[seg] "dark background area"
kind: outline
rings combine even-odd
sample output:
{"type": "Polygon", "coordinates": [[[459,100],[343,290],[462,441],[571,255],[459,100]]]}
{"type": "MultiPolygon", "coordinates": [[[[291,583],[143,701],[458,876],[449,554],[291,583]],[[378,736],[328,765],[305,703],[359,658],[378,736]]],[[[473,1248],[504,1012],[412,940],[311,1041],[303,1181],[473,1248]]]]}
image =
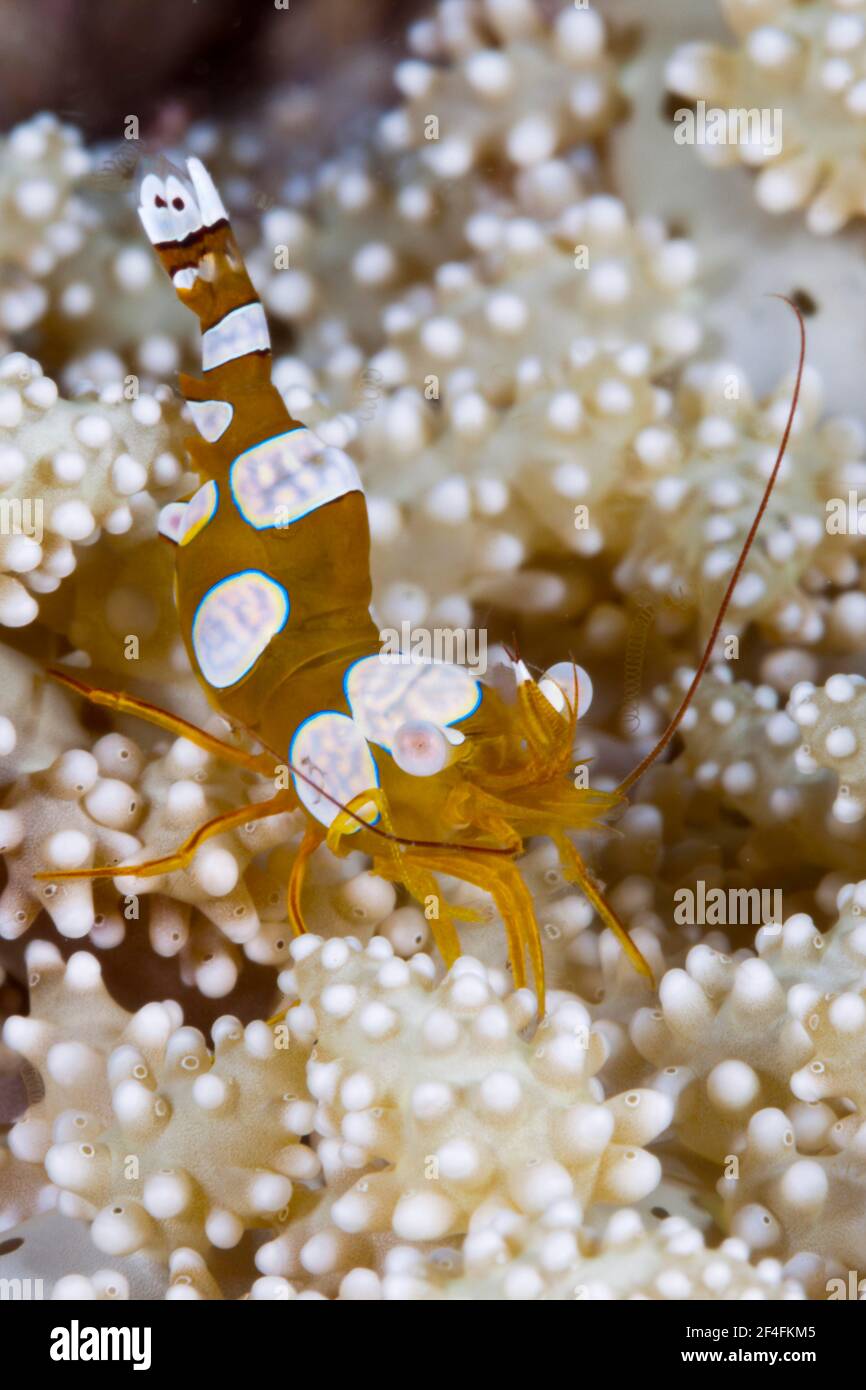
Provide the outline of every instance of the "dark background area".
{"type": "Polygon", "coordinates": [[[0,130],[47,108],[82,128],[88,141],[121,139],[123,118],[131,113],[139,117],[143,137],[158,137],[167,112],[174,127],[201,117],[225,118],[253,113],[258,102],[272,89],[289,84],[328,86],[332,94],[326,110],[335,130],[368,102],[393,98],[391,74],[395,60],[405,52],[405,25],[427,7],[419,0],[289,0],[289,9],[277,9],[273,0],[0,0],[0,130]]]}

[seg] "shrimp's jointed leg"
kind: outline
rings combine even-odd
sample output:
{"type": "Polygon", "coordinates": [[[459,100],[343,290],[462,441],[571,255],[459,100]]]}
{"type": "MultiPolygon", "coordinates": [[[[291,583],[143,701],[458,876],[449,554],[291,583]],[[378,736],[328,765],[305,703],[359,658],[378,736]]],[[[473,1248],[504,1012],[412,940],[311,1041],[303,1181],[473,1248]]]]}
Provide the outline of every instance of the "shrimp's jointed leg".
{"type": "Polygon", "coordinates": [[[220,813],[198,828],[171,854],[137,864],[104,866],[53,871],[40,871],[34,875],[34,879],[50,881],[123,877],[149,877],[181,870],[188,866],[197,850],[206,840],[250,821],[267,818],[296,808],[293,793],[283,791],[267,801],[251,804],[220,813]]]}
{"type": "Polygon", "coordinates": [[[274,772],[274,761],[269,754],[255,755],[226,743],[182,718],[147,702],[122,693],[106,691],[89,685],[63,671],[53,668],[48,671],[49,676],[91,703],[118,712],[130,714],[189,741],[215,756],[240,765],[263,776],[272,777],[274,772]]]}
{"type": "Polygon", "coordinates": [[[652,986],[656,984],[651,968],[594,882],[582,858],[567,836],[562,834],[554,836],[564,873],[568,878],[577,883],[605,925],[613,931],[627,957],[637,972],[649,981],[652,986]]]}
{"type": "Polygon", "coordinates": [[[519,989],[527,985],[524,952],[528,951],[533,970],[540,1014],[544,1012],[545,1000],[544,966],[540,935],[530,893],[513,861],[493,857],[471,856],[445,851],[408,849],[404,857],[412,868],[444,873],[473,884],[491,895],[503,920],[508,939],[509,955],[515,987],[519,989]]]}
{"type": "Polygon", "coordinates": [[[287,888],[287,911],[288,921],[296,937],[306,932],[301,909],[301,894],[309,860],[317,848],[324,842],[325,835],[312,825],[308,825],[297,854],[292,866],[287,888]]]}
{"type": "MultiPolygon", "coordinates": [[[[441,904],[439,917],[428,921],[434,941],[447,967],[451,966],[461,953],[460,941],[453,923],[453,917],[464,917],[470,920],[477,920],[477,914],[468,909],[445,907],[436,881],[432,873],[423,871],[413,848],[409,850],[393,838],[388,840],[389,854],[374,858],[375,871],[382,877],[404,885],[412,896],[422,904],[434,896],[441,904]]],[[[374,788],[355,797],[335,818],[328,830],[327,843],[333,853],[339,853],[341,839],[358,829],[357,812],[373,804],[379,813],[383,828],[389,837],[395,834],[386,798],[381,788],[374,788]]]]}
{"type": "MultiPolygon", "coordinates": [[[[503,840],[509,835],[520,844],[531,835],[547,835],[555,842],[565,877],[578,884],[602,920],[615,934],[632,966],[651,983],[655,983],[650,967],[595,884],[581,856],[565,833],[566,826],[574,825],[577,816],[571,788],[553,785],[545,788],[545,802],[538,808],[502,801],[472,787],[465,792],[462,814],[480,828],[503,840]]],[[[603,793],[584,793],[576,808],[582,811],[588,825],[592,824],[600,809],[616,804],[616,797],[603,793]]]]}

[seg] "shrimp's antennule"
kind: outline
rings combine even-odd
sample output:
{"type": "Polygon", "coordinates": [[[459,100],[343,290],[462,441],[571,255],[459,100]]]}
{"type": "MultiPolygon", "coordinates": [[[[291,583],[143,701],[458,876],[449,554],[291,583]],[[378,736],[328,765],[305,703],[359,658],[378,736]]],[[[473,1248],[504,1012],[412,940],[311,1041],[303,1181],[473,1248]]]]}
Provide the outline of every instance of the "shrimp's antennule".
{"type": "Polygon", "coordinates": [[[785,427],[772,471],[723,597],[697,669],[680,705],[656,744],[631,773],[622,781],[617,789],[619,795],[628,792],[657,759],[670,742],[692,702],[711,660],[716,641],[767,507],[784,457],[791,432],[799,399],[805,359],[806,341],[805,325],[800,309],[792,300],[782,295],[772,295],[789,305],[799,322],[800,341],[799,356],[793,392],[785,427]]]}

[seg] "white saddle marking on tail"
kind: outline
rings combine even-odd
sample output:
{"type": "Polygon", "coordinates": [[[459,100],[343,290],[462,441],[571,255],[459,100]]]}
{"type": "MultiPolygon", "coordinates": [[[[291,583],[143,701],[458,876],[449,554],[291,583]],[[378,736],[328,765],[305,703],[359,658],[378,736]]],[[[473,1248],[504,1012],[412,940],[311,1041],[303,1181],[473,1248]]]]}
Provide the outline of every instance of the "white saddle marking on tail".
{"type": "Polygon", "coordinates": [[[190,158],[187,162],[189,181],[170,174],[164,181],[154,174],[147,174],[141,183],[139,214],[149,239],[156,245],[182,241],[194,232],[228,219],[226,211],[210,175],[198,159],[190,158]]]}
{"type": "Polygon", "coordinates": [[[221,400],[209,400],[201,402],[189,402],[189,408],[197,431],[207,442],[212,443],[220,439],[230,425],[235,410],[229,402],[221,400]]]}
{"type": "Polygon", "coordinates": [[[270,338],[264,309],[258,300],[230,311],[202,336],[202,367],[205,372],[257,350],[270,351],[270,338]]]}

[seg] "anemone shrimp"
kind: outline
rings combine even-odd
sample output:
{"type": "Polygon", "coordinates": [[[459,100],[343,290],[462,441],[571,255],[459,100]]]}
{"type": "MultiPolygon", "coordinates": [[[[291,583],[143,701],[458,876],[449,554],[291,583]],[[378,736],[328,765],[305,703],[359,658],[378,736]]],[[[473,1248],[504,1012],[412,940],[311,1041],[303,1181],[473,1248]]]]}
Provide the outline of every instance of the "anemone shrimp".
{"type": "Polygon", "coordinates": [[[63,671],[52,676],[95,704],[136,715],[275,782],[275,794],[264,801],[224,811],[200,827],[173,854],[135,864],[99,866],[39,874],[44,879],[152,876],[185,868],[206,839],[249,821],[301,807],[307,826],[288,878],[287,914],[294,933],[303,933],[302,890],[309,858],[323,842],[336,854],[358,849],[371,858],[373,869],[423,903],[436,900],[430,931],[447,966],[461,953],[455,922],[478,914],[445,901],[436,875],[452,876],[491,895],[504,922],[515,988],[525,985],[530,961],[541,1013],[544,1009],[544,958],[531,896],[516,863],[528,837],[547,836],[555,843],[565,877],[579,886],[638,972],[652,980],[650,968],[595,882],[568,832],[600,827],[670,743],[702,679],[779,473],[796,411],[805,355],[805,330],[799,310],[800,350],[794,391],[775,462],[688,690],[655,746],[613,792],[576,786],[573,777],[575,726],[588,704],[588,679],[578,666],[563,662],[536,681],[520,658],[512,659],[509,693],[457,666],[422,660],[394,663],[383,658],[379,631],[370,613],[369,528],[363,486],[352,460],[293,418],[272,381],[268,325],[215,186],[199,160],[189,159],[186,176],[146,174],[140,188],[139,217],[182,303],[201,320],[202,376],[179,379],[198,434],[186,446],[202,484],[190,499],[164,508],[159,529],[175,548],[175,603],[192,668],[214,708],[256,742],[261,751],[246,752],[132,696],[96,690],[63,671]]]}

